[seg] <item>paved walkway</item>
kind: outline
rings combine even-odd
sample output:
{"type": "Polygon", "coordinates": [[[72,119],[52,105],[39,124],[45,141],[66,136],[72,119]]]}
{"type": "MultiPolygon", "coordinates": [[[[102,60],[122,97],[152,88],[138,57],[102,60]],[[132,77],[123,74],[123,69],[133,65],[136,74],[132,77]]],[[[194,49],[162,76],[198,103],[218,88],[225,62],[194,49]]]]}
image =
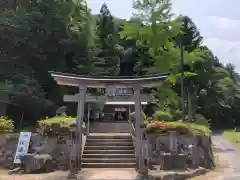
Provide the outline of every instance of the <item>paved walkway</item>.
{"type": "Polygon", "coordinates": [[[79,179],[84,180],[135,180],[139,179],[135,170],[133,169],[88,169],[90,170],[86,169],[80,173],[79,179]]]}
{"type": "Polygon", "coordinates": [[[222,152],[226,155],[220,157],[223,159],[227,161],[232,171],[231,175],[226,177],[219,177],[219,180],[240,180],[240,158],[239,160],[240,155],[240,151],[235,148],[232,144],[219,134],[215,134],[214,136],[213,134],[212,140],[214,147],[214,151],[217,152],[222,152]]]}

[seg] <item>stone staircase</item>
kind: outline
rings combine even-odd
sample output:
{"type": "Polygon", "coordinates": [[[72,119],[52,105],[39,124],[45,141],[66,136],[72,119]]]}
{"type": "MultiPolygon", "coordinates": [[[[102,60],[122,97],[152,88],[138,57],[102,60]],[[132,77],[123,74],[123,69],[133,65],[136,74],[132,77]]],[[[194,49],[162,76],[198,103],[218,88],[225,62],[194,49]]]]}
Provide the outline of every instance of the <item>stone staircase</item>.
{"type": "Polygon", "coordinates": [[[136,164],[136,160],[134,150],[132,139],[130,135],[111,135],[107,134],[101,135],[97,134],[99,135],[89,135],[87,138],[86,144],[83,152],[82,161],[82,167],[85,168],[135,168],[136,164]]]}
{"type": "Polygon", "coordinates": [[[126,120],[127,121],[119,122],[114,121],[112,122],[91,122],[90,125],[90,132],[93,133],[116,133],[114,134],[119,133],[129,133],[131,129],[130,128],[128,121],[126,120]]]}

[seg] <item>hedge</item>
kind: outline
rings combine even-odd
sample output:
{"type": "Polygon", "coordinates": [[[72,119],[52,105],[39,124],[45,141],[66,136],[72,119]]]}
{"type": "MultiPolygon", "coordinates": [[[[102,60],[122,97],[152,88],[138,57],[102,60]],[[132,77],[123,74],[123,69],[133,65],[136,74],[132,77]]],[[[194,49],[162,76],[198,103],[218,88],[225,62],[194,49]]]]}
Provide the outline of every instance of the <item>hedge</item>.
{"type": "MultiPolygon", "coordinates": [[[[41,120],[38,121],[38,132],[42,134],[43,135],[48,136],[65,135],[69,134],[70,132],[71,125],[75,123],[76,121],[76,117],[70,117],[64,116],[60,115],[62,116],[57,116],[52,118],[48,118],[41,120]]],[[[85,129],[85,124],[83,121],[83,129],[85,129]]]]}
{"type": "Polygon", "coordinates": [[[10,133],[14,131],[14,126],[13,122],[10,118],[1,116],[0,119],[0,133],[10,133]]]}
{"type": "Polygon", "coordinates": [[[172,117],[170,113],[166,111],[156,111],[156,113],[154,115],[154,119],[157,121],[168,121],[172,120],[172,117]]]}
{"type": "Polygon", "coordinates": [[[211,131],[207,126],[195,124],[194,123],[180,122],[181,121],[163,122],[153,121],[151,122],[146,124],[146,129],[147,133],[157,134],[161,134],[166,133],[171,130],[177,131],[178,133],[183,134],[200,135],[207,136],[211,136],[212,132],[211,131]]]}

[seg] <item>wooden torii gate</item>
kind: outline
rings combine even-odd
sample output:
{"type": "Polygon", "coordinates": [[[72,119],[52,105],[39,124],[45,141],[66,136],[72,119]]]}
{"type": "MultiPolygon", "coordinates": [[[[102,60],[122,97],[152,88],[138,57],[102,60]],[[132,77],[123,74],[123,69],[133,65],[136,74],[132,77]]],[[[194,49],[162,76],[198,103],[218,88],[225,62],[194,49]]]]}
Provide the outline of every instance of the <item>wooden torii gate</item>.
{"type": "Polygon", "coordinates": [[[75,163],[80,165],[80,166],[76,167],[70,166],[70,173],[77,173],[78,170],[81,170],[81,160],[82,144],[82,121],[84,113],[84,105],[86,100],[89,100],[88,96],[86,92],[87,88],[107,88],[111,87],[122,88],[133,88],[133,95],[131,97],[135,104],[135,115],[136,121],[135,125],[136,135],[136,156],[137,168],[140,174],[147,174],[148,170],[146,166],[147,166],[143,157],[142,156],[142,147],[141,146],[143,139],[141,130],[140,125],[144,123],[144,119],[142,119],[141,110],[141,97],[143,97],[140,92],[141,88],[150,88],[157,87],[161,85],[163,80],[165,80],[168,76],[168,74],[157,74],[149,76],[133,77],[99,77],[87,76],[58,72],[50,71],[51,76],[54,78],[59,85],[72,86],[78,87],[79,92],[76,96],[78,104],[77,113],[76,125],[77,137],[76,141],[77,141],[75,148],[77,153],[74,155],[77,157],[71,157],[73,161],[79,161],[75,163]]]}

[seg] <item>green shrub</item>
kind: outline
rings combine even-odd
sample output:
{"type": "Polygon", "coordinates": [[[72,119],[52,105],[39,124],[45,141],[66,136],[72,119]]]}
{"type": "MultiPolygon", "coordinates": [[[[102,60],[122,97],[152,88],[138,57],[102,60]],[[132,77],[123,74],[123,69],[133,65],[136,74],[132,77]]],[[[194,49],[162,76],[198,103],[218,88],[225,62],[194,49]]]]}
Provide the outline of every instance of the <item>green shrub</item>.
{"type": "Polygon", "coordinates": [[[7,117],[5,117],[1,116],[0,119],[0,133],[8,133],[13,132],[14,128],[14,125],[12,120],[7,117]]]}
{"type": "MultiPolygon", "coordinates": [[[[130,120],[133,122],[135,122],[136,118],[135,120],[135,112],[131,112],[133,113],[130,113],[130,120]]],[[[142,111],[141,113],[143,121],[144,120],[148,119],[147,118],[144,112],[142,111]]]]}
{"type": "Polygon", "coordinates": [[[193,123],[191,123],[190,126],[192,130],[193,134],[198,135],[211,136],[212,134],[212,132],[210,128],[204,125],[200,125],[193,123]]]}
{"type": "Polygon", "coordinates": [[[154,115],[154,120],[159,121],[168,121],[172,120],[172,117],[170,113],[165,111],[156,111],[156,113],[154,115]]]}
{"type": "Polygon", "coordinates": [[[208,127],[210,127],[210,123],[208,119],[207,119],[203,116],[201,114],[197,114],[194,116],[195,122],[195,124],[202,125],[208,127]]]}
{"type": "MultiPolygon", "coordinates": [[[[65,135],[69,134],[71,125],[76,122],[76,117],[59,116],[55,116],[57,117],[43,119],[38,121],[38,132],[42,134],[42,135],[49,136],[56,136],[62,134],[60,135],[65,135]]],[[[83,129],[85,129],[85,124],[83,121],[83,129]]]]}

